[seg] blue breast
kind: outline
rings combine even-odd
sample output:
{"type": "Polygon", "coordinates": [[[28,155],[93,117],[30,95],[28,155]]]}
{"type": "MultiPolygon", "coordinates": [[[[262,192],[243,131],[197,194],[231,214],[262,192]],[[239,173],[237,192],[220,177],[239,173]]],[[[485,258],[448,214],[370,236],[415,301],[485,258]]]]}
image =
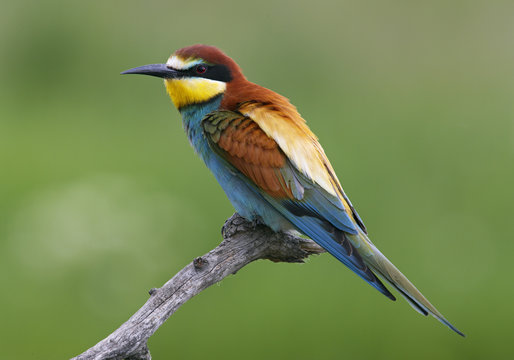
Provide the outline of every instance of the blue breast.
{"type": "Polygon", "coordinates": [[[203,118],[207,114],[218,109],[220,105],[222,98],[220,95],[208,102],[191,105],[180,109],[183,121],[183,125],[190,142],[197,153],[206,163],[209,167],[208,161],[211,156],[211,152],[206,138],[205,138],[201,124],[203,118]]]}
{"type": "Polygon", "coordinates": [[[219,108],[222,99],[220,95],[209,102],[193,105],[180,109],[183,120],[183,125],[190,142],[198,155],[199,155],[214,175],[238,213],[250,221],[258,219],[276,231],[282,230],[282,231],[291,229],[292,225],[267,202],[262,196],[254,184],[212,149],[207,139],[204,135],[201,123],[205,115],[219,108]]]}

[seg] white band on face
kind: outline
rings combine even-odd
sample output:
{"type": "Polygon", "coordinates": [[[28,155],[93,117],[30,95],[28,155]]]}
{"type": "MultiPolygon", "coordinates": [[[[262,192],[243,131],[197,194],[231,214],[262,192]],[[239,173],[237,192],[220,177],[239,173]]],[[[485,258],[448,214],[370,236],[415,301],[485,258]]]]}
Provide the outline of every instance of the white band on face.
{"type": "Polygon", "coordinates": [[[188,69],[196,65],[203,63],[203,61],[204,60],[191,58],[185,59],[175,55],[172,55],[165,64],[170,68],[178,70],[183,70],[188,69]]]}

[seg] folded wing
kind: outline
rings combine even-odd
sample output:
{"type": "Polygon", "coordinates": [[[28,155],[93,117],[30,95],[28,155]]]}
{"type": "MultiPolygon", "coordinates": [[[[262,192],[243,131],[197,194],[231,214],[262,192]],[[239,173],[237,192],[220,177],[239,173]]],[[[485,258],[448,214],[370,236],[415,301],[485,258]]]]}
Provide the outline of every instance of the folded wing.
{"type": "Polygon", "coordinates": [[[347,237],[347,234],[357,234],[360,221],[351,205],[345,199],[340,197],[337,189],[338,181],[330,176],[331,167],[327,160],[323,163],[324,153],[320,154],[316,148],[317,140],[311,138],[306,141],[315,141],[314,147],[296,142],[296,149],[294,144],[289,144],[288,151],[303,153],[308,158],[300,160],[299,155],[289,156],[277,140],[264,131],[259,122],[254,119],[256,113],[245,115],[239,112],[223,110],[207,114],[202,123],[204,132],[210,143],[212,149],[232,167],[237,170],[249,185],[253,187],[278,211],[301,231],[310,237],[362,278],[389,298],[395,299],[368,267],[347,237]],[[321,160],[317,166],[313,159],[321,160]],[[324,182],[325,186],[320,185],[318,181],[324,182]]]}

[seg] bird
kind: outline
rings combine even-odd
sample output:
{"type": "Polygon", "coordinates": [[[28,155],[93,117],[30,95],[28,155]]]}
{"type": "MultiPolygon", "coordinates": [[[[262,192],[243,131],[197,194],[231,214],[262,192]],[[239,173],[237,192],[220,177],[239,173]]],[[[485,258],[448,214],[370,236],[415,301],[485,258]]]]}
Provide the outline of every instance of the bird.
{"type": "Polygon", "coordinates": [[[276,232],[298,231],[314,241],[369,284],[391,300],[397,300],[384,283],[395,289],[420,315],[431,315],[461,336],[466,336],[450,323],[422,294],[377,248],[369,239],[367,229],[345,192],[317,137],[310,129],[293,104],[285,97],[273,91],[249,81],[235,61],[218,48],[210,45],[197,44],[176,50],[165,63],[140,66],[120,73],[149,75],[163,79],[166,91],[181,115],[183,126],[192,146],[214,175],[237,212],[249,221],[263,223],[276,232]]]}

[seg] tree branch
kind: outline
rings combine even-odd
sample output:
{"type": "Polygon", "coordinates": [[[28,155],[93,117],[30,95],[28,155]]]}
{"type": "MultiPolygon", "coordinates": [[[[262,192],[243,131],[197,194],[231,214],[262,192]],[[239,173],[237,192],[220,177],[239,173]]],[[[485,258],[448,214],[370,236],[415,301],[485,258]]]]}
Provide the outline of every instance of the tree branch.
{"type": "Polygon", "coordinates": [[[324,250],[311,240],[283,233],[276,233],[264,225],[252,223],[235,213],[231,218],[227,220],[222,229],[223,241],[213,250],[201,257],[196,258],[159,289],[151,289],[149,299],[134,315],[110,335],[80,355],[76,356],[73,360],[106,359],[118,359],[145,360],[152,359],[146,342],[164,322],[182,305],[191,298],[208,287],[220,281],[230,274],[234,274],[240,269],[251,262],[260,259],[266,259],[276,262],[301,262],[310,255],[324,252],[324,250]]]}

